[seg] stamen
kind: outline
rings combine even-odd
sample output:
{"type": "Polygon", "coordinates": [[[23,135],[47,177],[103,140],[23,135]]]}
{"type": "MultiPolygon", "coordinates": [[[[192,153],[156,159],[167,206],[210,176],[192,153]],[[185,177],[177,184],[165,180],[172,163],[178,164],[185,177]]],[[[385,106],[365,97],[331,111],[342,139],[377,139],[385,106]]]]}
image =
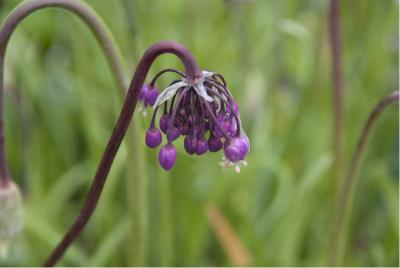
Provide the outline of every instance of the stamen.
{"type": "Polygon", "coordinates": [[[235,169],[236,173],[240,173],[240,168],[237,164],[235,167],[235,169]]]}

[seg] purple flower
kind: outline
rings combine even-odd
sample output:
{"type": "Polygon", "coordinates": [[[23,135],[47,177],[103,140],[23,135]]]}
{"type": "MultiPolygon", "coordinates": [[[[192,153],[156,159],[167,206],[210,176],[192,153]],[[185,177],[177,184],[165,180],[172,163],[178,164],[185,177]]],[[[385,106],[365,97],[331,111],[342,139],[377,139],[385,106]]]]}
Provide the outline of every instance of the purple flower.
{"type": "Polygon", "coordinates": [[[160,121],[159,126],[160,124],[160,129],[165,133],[167,133],[168,127],[168,115],[164,114],[161,118],[160,121]]]}
{"type": "Polygon", "coordinates": [[[238,137],[239,138],[234,138],[227,142],[225,147],[224,148],[224,154],[226,158],[232,162],[236,162],[240,161],[244,159],[249,150],[249,146],[247,142],[244,138],[238,137]]]}
{"type": "Polygon", "coordinates": [[[157,147],[161,144],[162,140],[162,136],[160,130],[154,127],[150,127],[146,132],[146,136],[145,141],[147,146],[151,148],[155,148],[157,147]]]}
{"type": "Polygon", "coordinates": [[[143,102],[145,108],[148,106],[153,106],[159,94],[159,92],[157,88],[153,85],[149,84],[144,84],[141,89],[139,96],[139,100],[143,102]]]}
{"type": "Polygon", "coordinates": [[[185,151],[189,154],[204,155],[207,151],[214,152],[220,151],[223,147],[224,156],[221,165],[225,167],[235,166],[236,171],[240,170],[238,163],[246,164],[245,158],[250,150],[250,144],[241,124],[238,105],[229,91],[222,76],[205,70],[202,77],[194,82],[188,81],[184,78],[174,81],[153,100],[150,96],[150,92],[154,92],[155,88],[144,87],[141,93],[141,99],[146,99],[148,106],[152,100],[154,110],[150,127],[146,134],[146,144],[152,148],[157,147],[161,142],[161,132],[154,127],[158,111],[163,110],[162,116],[158,119],[160,128],[167,138],[168,144],[161,148],[159,155],[160,165],[166,170],[171,169],[176,161],[177,153],[172,143],[183,135],[185,151]]]}
{"type": "Polygon", "coordinates": [[[220,138],[215,137],[214,135],[210,135],[210,137],[208,141],[208,146],[210,151],[212,152],[216,152],[222,149],[223,145],[223,144],[220,138]]]}
{"type": "Polygon", "coordinates": [[[196,154],[199,155],[201,155],[207,152],[208,148],[207,140],[204,137],[200,137],[197,142],[196,150],[196,154]]]}
{"type": "Polygon", "coordinates": [[[172,126],[174,127],[169,128],[167,131],[167,139],[170,143],[171,142],[175,140],[179,137],[180,133],[180,130],[176,127],[172,126]]]}
{"type": "Polygon", "coordinates": [[[170,143],[168,143],[168,144],[161,148],[160,152],[159,153],[159,162],[162,167],[166,170],[170,170],[174,165],[176,161],[177,155],[176,148],[170,143]]]}
{"type": "Polygon", "coordinates": [[[184,140],[184,147],[187,153],[192,154],[194,154],[196,152],[197,146],[197,138],[193,136],[186,136],[184,140]]]}

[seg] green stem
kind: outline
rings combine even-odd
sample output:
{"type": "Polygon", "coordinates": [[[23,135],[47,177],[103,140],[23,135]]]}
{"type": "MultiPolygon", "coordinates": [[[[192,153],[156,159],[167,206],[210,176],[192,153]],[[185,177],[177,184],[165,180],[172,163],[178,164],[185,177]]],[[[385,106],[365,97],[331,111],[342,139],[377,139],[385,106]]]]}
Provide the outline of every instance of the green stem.
{"type": "Polygon", "coordinates": [[[160,207],[160,214],[159,212],[160,220],[160,225],[159,246],[160,266],[173,266],[173,238],[172,229],[171,204],[171,200],[170,175],[166,173],[161,171],[158,176],[159,178],[158,183],[159,187],[160,207]]]}
{"type": "Polygon", "coordinates": [[[348,226],[350,219],[353,206],[356,185],[359,172],[365,151],[367,147],[370,134],[375,123],[384,109],[389,106],[389,105],[399,101],[399,91],[394,91],[388,96],[382,99],[375,107],[369,115],[359,138],[356,149],[353,155],[352,160],[347,175],[343,181],[340,189],[338,202],[337,206],[338,210],[336,214],[336,218],[333,236],[332,247],[330,259],[330,266],[341,266],[342,264],[346,245],[348,226]]]}
{"type": "Polygon", "coordinates": [[[132,137],[129,142],[129,150],[133,155],[128,164],[130,167],[131,173],[134,177],[133,179],[127,181],[127,186],[129,207],[133,229],[133,236],[130,240],[130,245],[128,248],[133,251],[128,253],[131,265],[138,266],[147,266],[148,234],[148,185],[146,169],[145,168],[144,157],[137,157],[144,155],[143,139],[138,130],[139,120],[138,118],[134,118],[134,123],[132,124],[130,133],[128,132],[129,137],[132,137]]]}

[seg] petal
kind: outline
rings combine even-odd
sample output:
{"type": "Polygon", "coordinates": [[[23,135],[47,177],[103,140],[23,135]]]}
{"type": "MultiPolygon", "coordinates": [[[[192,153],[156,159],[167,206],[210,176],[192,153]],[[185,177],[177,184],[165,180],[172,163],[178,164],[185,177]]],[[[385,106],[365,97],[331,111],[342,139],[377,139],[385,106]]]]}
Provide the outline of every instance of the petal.
{"type": "Polygon", "coordinates": [[[204,77],[205,78],[206,78],[210,77],[214,75],[214,72],[208,71],[202,71],[202,73],[204,77]]]}
{"type": "Polygon", "coordinates": [[[181,88],[189,85],[187,82],[181,81],[182,82],[178,82],[168,87],[160,93],[155,102],[153,106],[153,108],[155,108],[174,96],[178,90],[179,89],[181,88]]]}
{"type": "Polygon", "coordinates": [[[193,86],[193,87],[197,94],[198,95],[205,99],[205,100],[209,102],[213,102],[215,100],[210,96],[208,95],[205,88],[203,84],[203,81],[196,83],[193,86]]]}

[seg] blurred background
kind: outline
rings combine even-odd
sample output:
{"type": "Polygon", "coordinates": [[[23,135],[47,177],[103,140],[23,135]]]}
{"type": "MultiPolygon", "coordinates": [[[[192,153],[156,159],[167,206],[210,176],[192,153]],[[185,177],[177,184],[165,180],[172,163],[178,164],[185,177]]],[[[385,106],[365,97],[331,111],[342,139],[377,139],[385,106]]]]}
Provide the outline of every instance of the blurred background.
{"type": "MultiPolygon", "coordinates": [[[[126,78],[130,79],[143,52],[152,44],[167,39],[182,43],[190,49],[203,69],[210,69],[223,74],[239,104],[243,123],[252,145],[247,165],[239,175],[232,169],[222,171],[218,164],[222,153],[209,153],[200,157],[186,155],[181,141],[177,143],[179,157],[173,170],[167,173],[158,166],[157,151],[144,148],[144,135],[151,119],[136,113],[128,135],[134,135],[136,146],[133,152],[125,140],[117,155],[96,212],[86,228],[59,264],[65,266],[215,266],[238,265],[269,266],[323,266],[328,264],[334,223],[335,185],[333,173],[333,116],[330,49],[328,31],[329,0],[285,1],[242,0],[87,0],[109,27],[120,49],[126,69],[126,78]]],[[[53,8],[37,12],[25,20],[13,35],[7,51],[6,66],[5,116],[7,151],[13,177],[21,188],[24,199],[24,231],[10,244],[8,254],[0,260],[2,266],[25,266],[40,265],[59,241],[78,213],[121,107],[121,98],[102,51],[96,40],[83,22],[70,12],[53,8]]],[[[343,167],[342,174],[347,171],[360,132],[369,112],[381,98],[398,88],[398,0],[376,1],[342,1],[341,16],[344,78],[345,82],[343,167]]],[[[399,266],[398,106],[394,105],[383,113],[374,130],[357,185],[344,262],[347,266],[399,266]]],[[[158,71],[166,67],[184,68],[174,56],[164,55],[154,64],[147,81],[158,71]]],[[[3,0],[0,4],[1,21],[21,1],[3,0]]],[[[162,77],[157,85],[161,89],[166,87],[175,75],[162,77]]]]}

